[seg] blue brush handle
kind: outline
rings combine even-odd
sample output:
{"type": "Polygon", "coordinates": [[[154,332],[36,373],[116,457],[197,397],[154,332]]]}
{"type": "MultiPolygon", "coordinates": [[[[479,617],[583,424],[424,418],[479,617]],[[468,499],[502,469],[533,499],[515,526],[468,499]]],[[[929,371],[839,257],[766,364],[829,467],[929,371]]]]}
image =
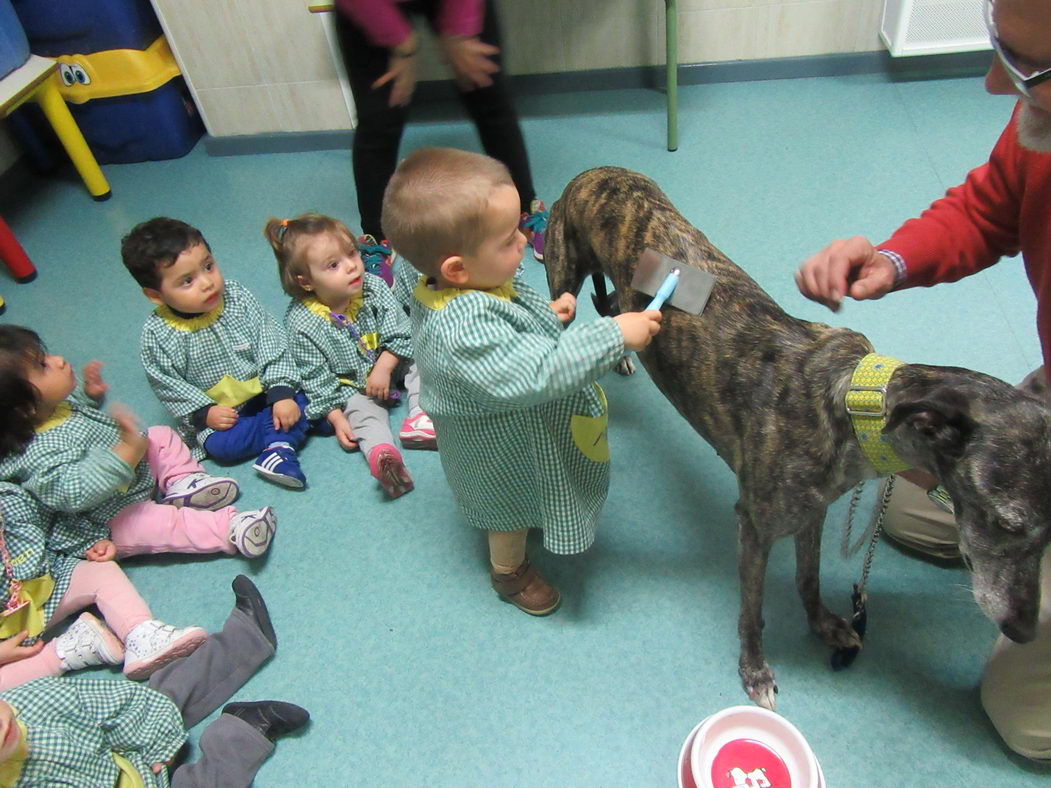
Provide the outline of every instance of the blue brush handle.
{"type": "Polygon", "coordinates": [[[678,269],[673,269],[664,280],[654,297],[644,311],[653,310],[659,310],[673,293],[677,286],[681,275],[678,269]]]}

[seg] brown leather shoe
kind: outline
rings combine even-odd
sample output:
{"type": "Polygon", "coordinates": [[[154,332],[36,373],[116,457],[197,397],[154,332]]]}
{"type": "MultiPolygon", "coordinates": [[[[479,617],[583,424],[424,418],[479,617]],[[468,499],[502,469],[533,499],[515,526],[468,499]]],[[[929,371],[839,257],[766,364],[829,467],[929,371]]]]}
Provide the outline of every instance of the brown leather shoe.
{"type": "Polygon", "coordinates": [[[528,614],[536,616],[545,616],[555,611],[561,600],[560,593],[537,573],[527,558],[513,573],[497,573],[490,567],[491,582],[494,589],[503,601],[509,602],[528,614]]]}

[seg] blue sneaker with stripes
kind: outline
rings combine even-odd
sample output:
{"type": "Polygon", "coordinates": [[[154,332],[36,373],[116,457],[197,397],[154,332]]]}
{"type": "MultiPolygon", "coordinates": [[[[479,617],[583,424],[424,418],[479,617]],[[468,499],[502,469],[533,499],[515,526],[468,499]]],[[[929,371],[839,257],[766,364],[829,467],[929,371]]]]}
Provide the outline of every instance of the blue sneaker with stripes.
{"type": "Polygon", "coordinates": [[[276,446],[268,448],[261,453],[252,467],[268,480],[287,487],[299,489],[305,487],[306,478],[301,469],[295,449],[288,446],[276,446]]]}

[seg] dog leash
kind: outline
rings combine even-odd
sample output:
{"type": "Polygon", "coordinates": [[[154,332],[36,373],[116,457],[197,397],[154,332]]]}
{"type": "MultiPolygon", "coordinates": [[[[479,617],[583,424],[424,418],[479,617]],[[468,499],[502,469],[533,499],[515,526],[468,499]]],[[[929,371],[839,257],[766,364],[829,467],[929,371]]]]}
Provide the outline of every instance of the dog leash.
{"type": "MultiPolygon", "coordinates": [[[[865,586],[870,572],[876,546],[884,528],[884,523],[893,489],[895,476],[891,474],[886,480],[863,564],[861,581],[853,586],[852,601],[852,614],[849,624],[863,642],[867,626],[867,619],[865,586]]],[[[848,509],[847,522],[842,543],[842,552],[845,557],[855,553],[864,541],[864,535],[851,547],[850,540],[854,522],[854,518],[864,486],[864,482],[859,482],[854,489],[848,509]]],[[[860,650],[860,645],[836,649],[831,656],[830,662],[832,669],[838,671],[850,667],[860,650]]]]}

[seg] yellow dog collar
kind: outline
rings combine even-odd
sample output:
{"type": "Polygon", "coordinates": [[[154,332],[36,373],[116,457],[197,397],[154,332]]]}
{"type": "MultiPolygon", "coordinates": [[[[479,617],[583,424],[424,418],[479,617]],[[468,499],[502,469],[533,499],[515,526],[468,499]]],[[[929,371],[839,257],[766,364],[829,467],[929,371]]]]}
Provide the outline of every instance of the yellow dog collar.
{"type": "Polygon", "coordinates": [[[891,357],[870,353],[861,359],[854,370],[845,399],[846,408],[849,415],[860,447],[865,457],[882,476],[910,468],[911,464],[903,461],[892,449],[883,433],[887,418],[886,386],[894,371],[905,363],[891,357]]]}

